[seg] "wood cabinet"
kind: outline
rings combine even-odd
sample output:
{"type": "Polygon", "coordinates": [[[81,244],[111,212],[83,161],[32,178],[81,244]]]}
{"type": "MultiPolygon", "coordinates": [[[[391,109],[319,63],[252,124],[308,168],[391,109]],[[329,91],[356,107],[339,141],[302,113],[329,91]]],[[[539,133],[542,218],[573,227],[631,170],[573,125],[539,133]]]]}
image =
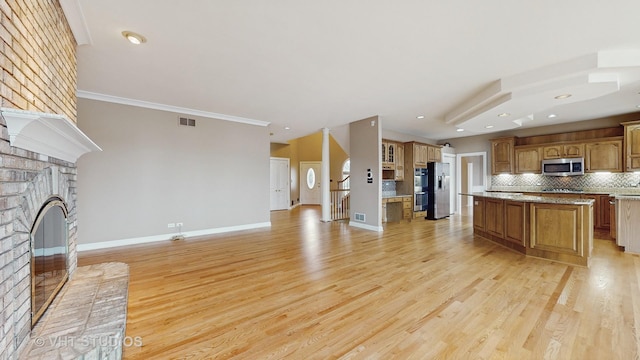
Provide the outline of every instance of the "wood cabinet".
{"type": "Polygon", "coordinates": [[[614,139],[616,140],[611,140],[591,142],[585,144],[585,172],[623,172],[623,139],[614,139]]]}
{"type": "Polygon", "coordinates": [[[441,148],[440,146],[424,144],[413,142],[413,167],[417,168],[421,168],[426,167],[428,162],[441,162],[442,156],[441,148]]]}
{"type": "Polygon", "coordinates": [[[440,162],[442,161],[442,157],[441,148],[438,146],[432,146],[428,145],[427,148],[427,162],[440,162]]]}
{"type": "Polygon", "coordinates": [[[542,150],[543,153],[542,158],[546,160],[550,159],[569,158],[584,157],[584,143],[575,143],[573,144],[559,144],[544,146],[542,150]]]}
{"type": "Polygon", "coordinates": [[[624,127],[625,157],[625,164],[626,171],[640,171],[640,121],[629,122],[623,123],[624,127]]]}
{"type": "Polygon", "coordinates": [[[412,196],[408,195],[409,196],[397,196],[385,198],[382,199],[382,222],[391,222],[403,220],[411,220],[413,215],[412,208],[413,200],[412,196]]]}
{"type": "Polygon", "coordinates": [[[591,213],[591,207],[579,205],[561,204],[532,203],[530,210],[530,249],[527,253],[533,255],[561,261],[572,262],[576,260],[581,265],[587,265],[592,246],[591,213]]]}
{"type": "Polygon", "coordinates": [[[497,199],[485,198],[485,231],[490,234],[502,238],[504,235],[504,223],[505,219],[504,210],[504,200],[497,199]]]}
{"type": "Polygon", "coordinates": [[[403,181],[404,179],[404,145],[402,144],[396,144],[395,163],[395,180],[398,181],[403,181]]]}
{"type": "Polygon", "coordinates": [[[514,169],[514,163],[513,159],[514,155],[514,151],[515,137],[509,137],[507,138],[500,138],[491,140],[491,155],[492,175],[496,175],[504,173],[513,173],[514,169]]]}
{"type": "Polygon", "coordinates": [[[413,143],[413,163],[414,167],[426,167],[426,166],[428,159],[428,147],[425,145],[418,143],[413,143]]]}
{"type": "Polygon", "coordinates": [[[485,208],[484,206],[485,202],[484,198],[474,197],[473,200],[473,223],[474,229],[482,231],[486,230],[485,229],[485,208]]]}
{"type": "Polygon", "coordinates": [[[396,149],[397,145],[396,143],[383,140],[381,148],[382,162],[382,166],[383,170],[395,170],[396,160],[396,149]]]}
{"type": "Polygon", "coordinates": [[[540,174],[542,170],[541,168],[542,156],[542,148],[538,147],[515,147],[514,155],[515,161],[515,173],[521,174],[524,173],[533,173],[540,174]]]}
{"type": "Polygon", "coordinates": [[[523,202],[505,201],[505,240],[522,246],[526,246],[527,234],[527,226],[528,206],[523,202]]]}

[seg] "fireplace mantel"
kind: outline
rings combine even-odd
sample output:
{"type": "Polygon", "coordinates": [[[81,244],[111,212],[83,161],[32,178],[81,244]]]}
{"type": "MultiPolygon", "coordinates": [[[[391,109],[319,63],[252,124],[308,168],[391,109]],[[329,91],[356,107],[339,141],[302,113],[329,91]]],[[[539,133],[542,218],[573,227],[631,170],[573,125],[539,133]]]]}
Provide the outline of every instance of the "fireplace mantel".
{"type": "Polygon", "coordinates": [[[74,163],[80,156],[90,151],[103,151],[100,147],[96,144],[71,121],[63,115],[43,113],[6,108],[0,108],[0,112],[5,120],[10,138],[10,145],[74,163]]]}

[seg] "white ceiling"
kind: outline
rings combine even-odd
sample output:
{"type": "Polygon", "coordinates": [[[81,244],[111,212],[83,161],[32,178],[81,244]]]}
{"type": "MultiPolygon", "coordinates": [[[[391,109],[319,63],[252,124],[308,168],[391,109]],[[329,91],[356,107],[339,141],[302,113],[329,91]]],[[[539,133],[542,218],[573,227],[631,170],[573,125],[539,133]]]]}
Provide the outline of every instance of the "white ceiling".
{"type": "Polygon", "coordinates": [[[324,127],[333,128],[374,115],[380,115],[383,129],[438,140],[518,127],[531,127],[597,118],[604,116],[639,111],[640,99],[640,0],[585,1],[581,0],[498,1],[370,0],[289,1],[149,0],[61,0],[78,40],[89,42],[78,47],[78,96],[158,106],[181,113],[269,124],[273,142],[281,142],[312,133],[324,127]],[[138,32],[149,40],[138,47],[127,42],[120,33],[126,30],[138,32]],[[549,98],[570,91],[574,96],[562,101],[549,98]],[[88,30],[86,40],[82,40],[83,25],[88,30]],[[547,115],[553,112],[559,116],[550,120],[547,115]],[[484,127],[490,123],[496,127],[489,131],[484,127]],[[509,117],[496,116],[508,111],[509,117]],[[76,15],[70,15],[75,4],[76,15]]]}

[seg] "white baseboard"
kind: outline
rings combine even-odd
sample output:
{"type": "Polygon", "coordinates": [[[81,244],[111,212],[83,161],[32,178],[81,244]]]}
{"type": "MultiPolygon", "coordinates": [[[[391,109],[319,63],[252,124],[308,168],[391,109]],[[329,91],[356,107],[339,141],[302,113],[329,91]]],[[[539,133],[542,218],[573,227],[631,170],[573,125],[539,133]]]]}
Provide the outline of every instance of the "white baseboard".
{"type": "MultiPolygon", "coordinates": [[[[171,234],[166,234],[142,237],[116,240],[83,244],[77,244],[77,252],[103,249],[122,246],[128,246],[163,241],[169,241],[174,236],[179,234],[177,233],[169,233],[171,234]]],[[[267,227],[271,227],[271,222],[264,222],[262,223],[258,223],[227,227],[207,229],[183,232],[181,235],[187,239],[191,237],[197,237],[215,234],[254,229],[267,227]]]]}
{"type": "Polygon", "coordinates": [[[384,230],[382,226],[374,226],[357,222],[351,221],[349,222],[349,226],[351,226],[368,230],[379,232],[383,232],[383,230],[384,230]]]}

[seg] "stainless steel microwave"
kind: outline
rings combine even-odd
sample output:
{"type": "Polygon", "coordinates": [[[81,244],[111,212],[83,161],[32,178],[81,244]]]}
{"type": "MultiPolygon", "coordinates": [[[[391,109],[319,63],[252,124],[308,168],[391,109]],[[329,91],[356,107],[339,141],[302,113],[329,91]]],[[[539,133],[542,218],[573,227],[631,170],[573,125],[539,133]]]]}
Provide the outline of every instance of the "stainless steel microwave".
{"type": "Polygon", "coordinates": [[[558,176],[584,175],[584,158],[565,158],[561,159],[542,160],[542,175],[558,176]]]}

